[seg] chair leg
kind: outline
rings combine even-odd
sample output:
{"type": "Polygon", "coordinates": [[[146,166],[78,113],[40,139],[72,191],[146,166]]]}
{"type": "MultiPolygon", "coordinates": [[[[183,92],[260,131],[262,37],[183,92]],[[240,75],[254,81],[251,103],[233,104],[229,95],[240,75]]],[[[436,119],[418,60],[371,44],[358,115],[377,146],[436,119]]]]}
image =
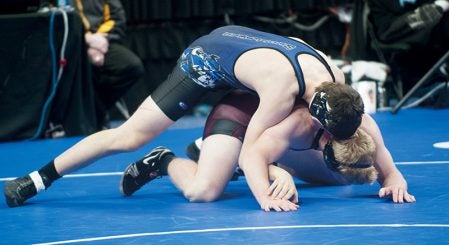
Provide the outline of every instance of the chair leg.
{"type": "Polygon", "coordinates": [[[396,73],[393,79],[393,89],[395,93],[399,100],[403,98],[403,82],[401,76],[397,74],[396,73]]]}
{"type": "Polygon", "coordinates": [[[392,111],[393,114],[396,114],[397,112],[403,105],[414,93],[418,89],[424,84],[428,81],[428,79],[432,74],[443,66],[445,61],[449,58],[449,52],[448,50],[429,71],[411,88],[393,108],[392,111]]]}

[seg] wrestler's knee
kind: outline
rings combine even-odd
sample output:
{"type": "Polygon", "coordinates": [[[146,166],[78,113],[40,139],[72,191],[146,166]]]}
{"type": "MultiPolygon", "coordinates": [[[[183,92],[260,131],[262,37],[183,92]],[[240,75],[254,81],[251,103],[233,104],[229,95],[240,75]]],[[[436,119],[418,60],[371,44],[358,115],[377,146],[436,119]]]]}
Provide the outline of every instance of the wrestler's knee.
{"type": "Polygon", "coordinates": [[[209,183],[203,182],[204,183],[191,185],[184,193],[184,196],[191,202],[212,202],[218,199],[222,192],[223,188],[219,185],[213,183],[209,183]]]}

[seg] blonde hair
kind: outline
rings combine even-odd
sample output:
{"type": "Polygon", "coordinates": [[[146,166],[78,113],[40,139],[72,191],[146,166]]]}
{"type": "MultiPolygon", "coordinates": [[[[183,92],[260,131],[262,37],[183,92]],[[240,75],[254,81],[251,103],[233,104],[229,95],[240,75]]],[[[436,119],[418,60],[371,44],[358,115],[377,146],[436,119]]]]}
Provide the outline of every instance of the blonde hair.
{"type": "Polygon", "coordinates": [[[337,169],[350,183],[360,184],[369,183],[373,183],[377,178],[378,174],[373,165],[375,156],[375,145],[372,139],[372,137],[362,130],[358,129],[353,136],[346,140],[334,140],[332,143],[335,159],[340,163],[337,169]]]}

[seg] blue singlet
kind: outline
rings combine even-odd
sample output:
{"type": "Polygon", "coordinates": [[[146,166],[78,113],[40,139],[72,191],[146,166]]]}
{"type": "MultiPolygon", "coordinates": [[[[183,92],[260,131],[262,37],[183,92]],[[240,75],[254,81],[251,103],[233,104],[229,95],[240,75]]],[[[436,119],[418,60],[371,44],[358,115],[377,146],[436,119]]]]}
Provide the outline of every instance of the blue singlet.
{"type": "Polygon", "coordinates": [[[208,88],[231,87],[238,88],[253,92],[236,79],[234,72],[234,66],[239,56],[248,51],[259,48],[270,48],[278,51],[288,58],[294,69],[297,77],[300,90],[299,96],[302,96],[305,90],[305,84],[301,68],[297,60],[298,55],[303,54],[309,54],[317,58],[327,68],[335,83],[335,78],[328,64],[313,48],[308,45],[290,38],[264,32],[240,26],[225,26],[217,29],[195,41],[185,50],[180,59],[180,66],[195,82],[204,87],[208,88]]]}

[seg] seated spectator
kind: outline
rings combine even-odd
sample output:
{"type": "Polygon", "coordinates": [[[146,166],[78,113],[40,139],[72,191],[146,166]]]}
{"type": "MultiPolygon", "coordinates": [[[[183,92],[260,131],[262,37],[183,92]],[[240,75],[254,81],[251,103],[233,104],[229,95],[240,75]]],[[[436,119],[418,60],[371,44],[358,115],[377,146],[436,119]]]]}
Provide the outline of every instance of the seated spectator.
{"type": "MultiPolygon", "coordinates": [[[[93,81],[96,94],[96,105],[97,117],[100,127],[108,126],[107,112],[124,94],[135,82],[144,75],[144,67],[139,57],[126,47],[123,43],[125,36],[126,21],[125,12],[120,0],[72,0],[70,5],[79,13],[85,28],[85,41],[87,45],[87,54],[93,66],[93,81]]],[[[41,8],[52,5],[52,1],[48,0],[41,0],[41,8]]]]}

